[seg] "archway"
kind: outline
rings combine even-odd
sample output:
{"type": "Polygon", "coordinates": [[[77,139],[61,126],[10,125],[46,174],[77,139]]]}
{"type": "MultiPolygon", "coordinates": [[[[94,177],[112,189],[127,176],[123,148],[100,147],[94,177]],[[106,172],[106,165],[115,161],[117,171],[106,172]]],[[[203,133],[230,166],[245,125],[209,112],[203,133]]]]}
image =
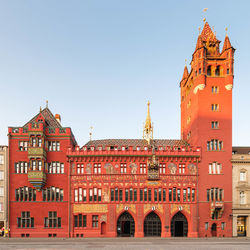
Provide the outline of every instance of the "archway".
{"type": "Polygon", "coordinates": [[[146,217],[144,221],[144,235],[145,237],[150,236],[161,236],[161,221],[159,217],[155,212],[150,212],[146,217]]]}
{"type": "Polygon", "coordinates": [[[117,221],[117,236],[124,237],[133,237],[134,235],[135,229],[135,225],[133,217],[127,212],[123,212],[119,217],[117,221]]]}
{"type": "Polygon", "coordinates": [[[101,224],[101,235],[105,235],[106,233],[106,224],[107,223],[103,222],[101,224]]]}
{"type": "Polygon", "coordinates": [[[187,237],[188,229],[188,223],[186,218],[181,212],[177,212],[173,217],[171,221],[171,236],[174,237],[187,237]]]}
{"type": "Polygon", "coordinates": [[[213,223],[211,227],[211,231],[212,237],[216,237],[217,235],[217,224],[215,223],[213,223]]]}

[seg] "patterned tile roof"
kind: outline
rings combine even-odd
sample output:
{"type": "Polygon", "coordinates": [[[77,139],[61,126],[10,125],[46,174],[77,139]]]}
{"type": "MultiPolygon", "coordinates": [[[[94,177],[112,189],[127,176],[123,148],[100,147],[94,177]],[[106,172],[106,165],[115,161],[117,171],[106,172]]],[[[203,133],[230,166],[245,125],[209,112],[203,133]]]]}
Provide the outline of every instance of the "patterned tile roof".
{"type": "Polygon", "coordinates": [[[51,111],[46,107],[47,108],[45,108],[38,114],[34,117],[22,127],[27,128],[28,128],[28,124],[31,123],[35,122],[38,115],[41,113],[44,118],[46,122],[48,127],[53,128],[62,128],[61,124],[57,121],[51,111]]]}
{"type": "MultiPolygon", "coordinates": [[[[83,146],[87,146],[88,147],[93,146],[97,147],[100,146],[104,147],[111,146],[118,146],[118,150],[119,149],[123,146],[127,147],[132,146],[135,148],[137,146],[141,146],[139,147],[145,146],[147,145],[147,141],[142,139],[104,139],[102,140],[94,140],[90,141],[83,146]]],[[[188,146],[188,144],[186,141],[182,140],[161,139],[160,139],[155,139],[154,142],[156,147],[161,146],[188,146]]]]}

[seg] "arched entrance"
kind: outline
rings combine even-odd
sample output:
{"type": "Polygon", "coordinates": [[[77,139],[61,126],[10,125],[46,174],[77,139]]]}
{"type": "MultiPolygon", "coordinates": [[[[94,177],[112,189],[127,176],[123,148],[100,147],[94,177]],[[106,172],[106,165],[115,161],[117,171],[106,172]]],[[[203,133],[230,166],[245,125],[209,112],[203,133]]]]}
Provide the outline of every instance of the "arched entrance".
{"type": "Polygon", "coordinates": [[[159,217],[155,212],[151,212],[151,213],[147,215],[144,221],[144,235],[145,237],[150,236],[161,236],[161,221],[159,217]]]}
{"type": "Polygon", "coordinates": [[[101,224],[101,235],[105,235],[106,233],[106,224],[107,223],[103,222],[101,224]]]}
{"type": "Polygon", "coordinates": [[[187,237],[188,229],[188,223],[186,218],[181,212],[177,212],[173,217],[171,221],[171,236],[174,237],[187,237]]]}
{"type": "Polygon", "coordinates": [[[211,231],[212,237],[216,237],[217,235],[217,224],[215,223],[213,223],[211,227],[211,231]]]}
{"type": "Polygon", "coordinates": [[[124,237],[133,237],[134,235],[135,229],[135,225],[133,217],[127,212],[123,212],[119,217],[117,221],[117,236],[124,237]]]}

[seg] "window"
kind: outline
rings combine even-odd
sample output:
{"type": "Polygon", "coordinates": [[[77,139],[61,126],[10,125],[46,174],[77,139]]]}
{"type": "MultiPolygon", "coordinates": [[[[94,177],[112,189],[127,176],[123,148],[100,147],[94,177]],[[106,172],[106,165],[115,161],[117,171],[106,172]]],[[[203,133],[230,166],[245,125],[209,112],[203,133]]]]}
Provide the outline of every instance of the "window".
{"type": "Polygon", "coordinates": [[[160,164],[160,166],[159,171],[160,169],[160,174],[165,174],[166,172],[166,165],[164,164],[160,164]]]}
{"type": "Polygon", "coordinates": [[[19,150],[22,151],[27,151],[28,145],[28,141],[19,141],[19,150]]]}
{"type": "Polygon", "coordinates": [[[86,227],[87,223],[87,217],[86,215],[78,214],[79,215],[74,215],[74,227],[86,227]]]}
{"type": "Polygon", "coordinates": [[[77,164],[77,174],[84,174],[84,164],[77,164]]]}
{"type": "Polygon", "coordinates": [[[48,217],[45,217],[44,220],[44,227],[55,228],[60,228],[61,226],[61,217],[57,217],[57,212],[55,211],[49,211],[48,213],[48,217]]]}
{"type": "Polygon", "coordinates": [[[240,181],[246,181],[246,172],[244,171],[240,171],[240,181]]]}
{"type": "Polygon", "coordinates": [[[172,189],[169,189],[169,201],[172,201],[172,189]]]}
{"type": "Polygon", "coordinates": [[[114,189],[111,189],[111,201],[114,201],[114,189]]]}
{"type": "Polygon", "coordinates": [[[186,202],[186,189],[183,189],[183,202],[186,202]]]}
{"type": "Polygon", "coordinates": [[[15,200],[18,201],[36,201],[36,190],[29,187],[21,187],[17,189],[15,189],[15,200]]]}
{"type": "Polygon", "coordinates": [[[38,147],[42,147],[42,138],[38,138],[38,147]]]}
{"type": "Polygon", "coordinates": [[[219,122],[217,121],[212,121],[211,124],[212,129],[218,129],[219,127],[219,122]]]}
{"type": "Polygon", "coordinates": [[[179,167],[179,174],[184,174],[185,172],[185,165],[184,164],[180,164],[179,167]]]}
{"type": "Polygon", "coordinates": [[[154,201],[157,201],[158,199],[158,189],[154,189],[154,201]]]}
{"type": "Polygon", "coordinates": [[[101,164],[100,163],[98,164],[94,164],[94,174],[101,174],[101,164]]]}
{"type": "Polygon", "coordinates": [[[122,174],[126,174],[127,172],[127,164],[123,164],[123,162],[120,166],[121,175],[122,174]]]}
{"type": "Polygon", "coordinates": [[[148,201],[151,202],[152,200],[152,193],[151,189],[148,189],[148,201]]]}
{"type": "MultiPolygon", "coordinates": [[[[56,162],[50,162],[52,163],[48,163],[48,173],[53,174],[64,174],[64,163],[56,162]]],[[[77,169],[78,171],[78,168],[77,169]]]]}
{"type": "Polygon", "coordinates": [[[207,69],[207,75],[210,76],[211,76],[211,66],[208,66],[207,69]]]}
{"type": "Polygon", "coordinates": [[[216,162],[212,162],[214,163],[210,163],[209,166],[209,174],[220,174],[221,172],[221,167],[222,169],[221,164],[220,164],[216,162]]]}
{"type": "Polygon", "coordinates": [[[130,201],[133,201],[133,190],[134,189],[130,188],[130,192],[129,197],[130,197],[130,201]]]}
{"type": "Polygon", "coordinates": [[[143,189],[140,189],[140,201],[143,201],[143,189]]]}
{"type": "Polygon", "coordinates": [[[2,171],[0,171],[0,180],[3,180],[4,178],[4,172],[2,171]]]}
{"type": "Polygon", "coordinates": [[[176,188],[173,188],[173,200],[175,203],[176,199],[176,188]]]}
{"type": "Polygon", "coordinates": [[[2,187],[0,187],[0,196],[4,196],[4,188],[2,187]]]}
{"type": "Polygon", "coordinates": [[[21,174],[26,173],[28,173],[28,163],[26,162],[17,162],[19,163],[15,163],[15,173],[21,174]]]}
{"type": "Polygon", "coordinates": [[[98,190],[98,201],[101,201],[101,194],[102,192],[101,191],[103,190],[99,189],[98,190]]]}
{"type": "Polygon", "coordinates": [[[177,189],[177,201],[180,202],[180,189],[177,189]]]}
{"type": "Polygon", "coordinates": [[[140,174],[146,174],[146,164],[140,164],[140,174]]]}
{"type": "Polygon", "coordinates": [[[163,200],[165,203],[166,199],[166,189],[163,189],[163,200]]]}
{"type": "MultiPolygon", "coordinates": [[[[119,201],[123,201],[123,190],[121,188],[119,191],[119,201]]],[[[136,191],[138,190],[133,190],[136,191]]]]}
{"type": "Polygon", "coordinates": [[[205,230],[208,230],[209,226],[209,223],[207,222],[205,222],[205,230]]]}
{"type": "Polygon", "coordinates": [[[33,137],[31,139],[31,145],[32,147],[36,147],[36,139],[37,138],[33,137]]]}
{"type": "Polygon", "coordinates": [[[196,201],[195,200],[195,189],[192,189],[192,202],[196,201]]]}
{"type": "Polygon", "coordinates": [[[129,193],[128,189],[125,189],[125,201],[128,201],[129,200],[128,195],[129,197],[129,193]]]}
{"type": "Polygon", "coordinates": [[[227,68],[227,74],[229,74],[229,68],[227,68]]]}
{"type": "Polygon", "coordinates": [[[98,215],[93,215],[92,218],[92,227],[97,228],[98,228],[98,215]]]}
{"type": "Polygon", "coordinates": [[[0,206],[0,212],[3,212],[4,209],[3,204],[1,201],[0,206]]]}
{"type": "Polygon", "coordinates": [[[4,164],[4,156],[2,155],[0,155],[0,164],[4,164]]]}
{"type": "Polygon", "coordinates": [[[188,190],[188,202],[190,202],[190,197],[191,199],[190,195],[191,197],[190,191],[191,193],[191,189],[190,188],[186,189],[188,190]]]}
{"type": "Polygon", "coordinates": [[[118,188],[115,188],[115,201],[118,201],[118,188]]]}
{"type": "Polygon", "coordinates": [[[220,76],[220,66],[217,66],[215,72],[215,74],[216,76],[220,76]]]}
{"type": "Polygon", "coordinates": [[[219,139],[212,139],[212,140],[207,142],[207,151],[221,151],[223,148],[223,142],[218,140],[219,139]]]}
{"type": "Polygon", "coordinates": [[[219,104],[211,104],[211,110],[214,111],[218,111],[219,109],[219,104]]]}
{"type": "Polygon", "coordinates": [[[21,217],[18,217],[17,220],[17,227],[20,228],[33,228],[34,226],[34,218],[32,217],[30,217],[30,212],[28,211],[25,211],[21,212],[21,217]]]}
{"type": "Polygon", "coordinates": [[[144,188],[144,201],[147,201],[147,188],[144,188]]]}
{"type": "Polygon", "coordinates": [[[219,88],[217,87],[219,86],[212,86],[212,93],[218,93],[219,88]]]}
{"type": "Polygon", "coordinates": [[[245,193],[246,192],[242,191],[240,193],[240,203],[241,205],[246,204],[246,200],[245,193]]]}
{"type": "Polygon", "coordinates": [[[225,228],[225,222],[221,222],[221,229],[224,230],[225,228]]]}
{"type": "MultiPolygon", "coordinates": [[[[49,187],[47,188],[42,190],[42,193],[43,201],[55,201],[60,202],[58,201],[63,201],[63,193],[64,195],[63,189],[53,187],[49,187]]],[[[75,201],[78,201],[78,191],[79,190],[75,189],[75,201]]]]}
{"type": "Polygon", "coordinates": [[[60,142],[58,141],[48,141],[48,151],[60,151],[60,142]]]}

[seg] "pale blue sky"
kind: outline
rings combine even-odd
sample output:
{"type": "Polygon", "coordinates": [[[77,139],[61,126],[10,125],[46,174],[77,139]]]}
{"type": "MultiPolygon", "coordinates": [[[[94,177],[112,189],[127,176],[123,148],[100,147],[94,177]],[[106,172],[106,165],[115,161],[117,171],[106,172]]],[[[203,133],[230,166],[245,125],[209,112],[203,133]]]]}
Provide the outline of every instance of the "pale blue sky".
{"type": "Polygon", "coordinates": [[[180,139],[180,94],[179,83],[183,73],[185,58],[189,63],[198,37],[198,27],[203,25],[203,8],[209,8],[206,17],[210,27],[214,26],[219,40],[224,41],[226,26],[232,45],[236,48],[235,59],[235,80],[233,100],[233,145],[250,145],[250,118],[249,114],[250,100],[250,50],[250,19],[249,15],[250,1],[204,1],[130,0],[123,1],[115,0],[67,0],[26,0],[6,1],[0,0],[0,104],[1,109],[0,132],[0,144],[7,144],[7,126],[21,126],[39,112],[39,106],[45,107],[47,99],[52,112],[61,114],[63,126],[71,127],[79,144],[82,145],[89,140],[89,127],[94,126],[93,139],[116,138],[142,138],[142,125],[146,116],[147,100],[151,101],[151,116],[154,123],[154,134],[156,138],[180,139]]]}

